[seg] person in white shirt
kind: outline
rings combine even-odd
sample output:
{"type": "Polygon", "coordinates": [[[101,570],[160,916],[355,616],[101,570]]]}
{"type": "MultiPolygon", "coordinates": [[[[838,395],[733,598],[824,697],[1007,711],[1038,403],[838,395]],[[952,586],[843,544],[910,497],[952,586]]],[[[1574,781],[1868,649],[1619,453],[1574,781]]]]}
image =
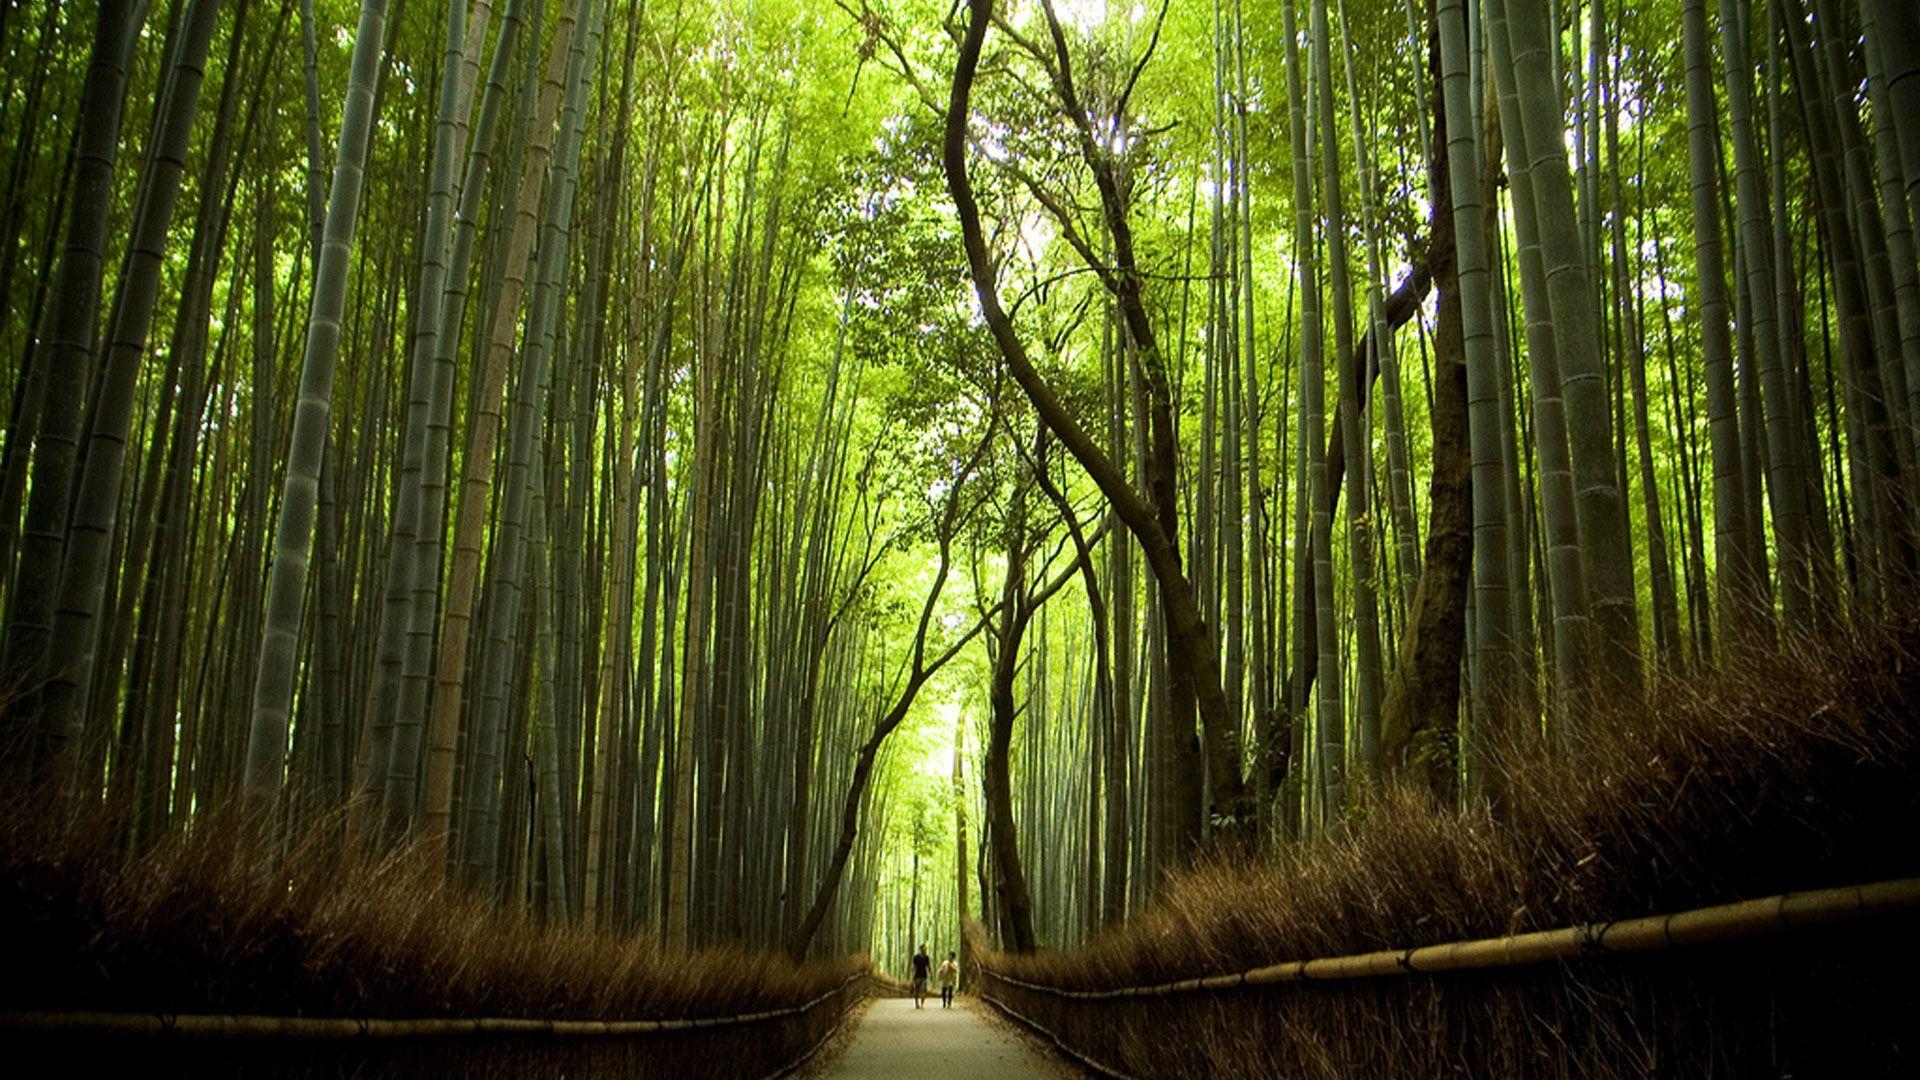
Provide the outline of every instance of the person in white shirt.
{"type": "Polygon", "coordinates": [[[950,951],[938,970],[943,1008],[950,1008],[957,984],[958,970],[955,953],[950,951]]]}

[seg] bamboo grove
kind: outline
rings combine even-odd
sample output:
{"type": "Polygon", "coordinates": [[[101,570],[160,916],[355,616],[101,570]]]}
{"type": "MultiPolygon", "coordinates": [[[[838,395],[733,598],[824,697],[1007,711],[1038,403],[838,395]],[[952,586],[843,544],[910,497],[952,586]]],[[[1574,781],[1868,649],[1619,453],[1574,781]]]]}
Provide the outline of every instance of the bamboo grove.
{"type": "Polygon", "coordinates": [[[326,830],[374,852],[413,851],[458,886],[548,918],[651,933],[673,947],[722,943],[890,958],[977,915],[1011,948],[1071,943],[1124,918],[1201,850],[1243,854],[1329,833],[1386,782],[1502,807],[1502,754],[1536,743],[1577,759],[1592,710],[1628,706],[1663,681],[1909,611],[1920,569],[1920,16],[1911,0],[1221,0],[1206,4],[1088,0],[468,0],[8,0],[0,10],[0,362],[10,394],[0,474],[0,670],[8,783],[62,814],[104,805],[133,849],[238,803],[290,838],[326,830]]]}

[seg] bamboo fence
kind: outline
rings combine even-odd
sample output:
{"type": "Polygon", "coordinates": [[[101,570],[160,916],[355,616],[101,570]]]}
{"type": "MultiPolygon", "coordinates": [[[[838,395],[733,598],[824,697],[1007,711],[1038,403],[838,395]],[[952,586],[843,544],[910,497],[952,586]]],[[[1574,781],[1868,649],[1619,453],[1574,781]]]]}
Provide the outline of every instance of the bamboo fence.
{"type": "Polygon", "coordinates": [[[1587,956],[1654,951],[1689,946],[1724,943],[1846,924],[1920,909],[1919,877],[1846,887],[1792,893],[1665,914],[1489,938],[1278,963],[1235,973],[1139,986],[1092,990],[1071,990],[1015,978],[980,963],[989,978],[1027,990],[1076,1001],[1151,997],[1297,982],[1324,981],[1522,966],[1587,956]]]}
{"type": "MultiPolygon", "coordinates": [[[[1605,955],[1655,952],[1692,946],[1727,944],[1797,932],[1832,928],[1920,911],[1920,878],[1907,878],[1854,886],[1790,893],[1667,914],[1569,926],[1559,929],[1273,964],[1237,973],[1118,988],[1075,990],[1020,979],[997,971],[975,952],[985,980],[1056,998],[1083,1001],[1154,998],[1266,986],[1519,967],[1605,955]]],[[[1039,1021],[1022,1013],[983,987],[980,997],[1096,1074],[1126,1080],[1131,1075],[1093,1057],[1039,1021]]]]}
{"type": "Polygon", "coordinates": [[[125,1037],[156,1036],[189,1039],[262,1039],[307,1040],[398,1039],[504,1035],[529,1035],[568,1038],[622,1037],[749,1025],[807,1013],[870,975],[863,969],[810,1000],[793,1006],[720,1017],[696,1017],[632,1020],[572,1020],[525,1018],[449,1018],[295,1017],[254,1015],[98,1012],[17,1011],[0,1013],[0,1030],[12,1035],[107,1036],[125,1037]]]}

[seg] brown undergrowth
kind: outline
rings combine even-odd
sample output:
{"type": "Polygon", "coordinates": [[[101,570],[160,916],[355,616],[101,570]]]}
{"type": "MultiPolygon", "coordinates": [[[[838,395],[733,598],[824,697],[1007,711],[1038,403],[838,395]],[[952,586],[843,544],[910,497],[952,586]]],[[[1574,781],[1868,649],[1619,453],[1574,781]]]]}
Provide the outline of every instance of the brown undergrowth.
{"type": "MultiPolygon", "coordinates": [[[[1337,835],[1287,849],[1253,868],[1216,862],[1178,875],[1149,909],[1079,950],[986,958],[1011,976],[1073,990],[1145,985],[1293,960],[1454,941],[1654,914],[1786,892],[1920,875],[1920,633],[1910,626],[1873,637],[1806,646],[1715,676],[1659,680],[1645,709],[1612,709],[1587,718],[1576,753],[1511,755],[1511,818],[1442,810],[1403,790],[1366,793],[1337,835]]],[[[1912,920],[1805,939],[1627,957],[1595,957],[1529,969],[1285,986],[1122,1003],[1072,1002],[999,983],[989,989],[1076,1048],[1128,1074],[1143,1076],[1911,1076],[1920,1004],[1911,973],[1920,953],[1912,920]]]]}
{"type": "MultiPolygon", "coordinates": [[[[862,957],[795,966],[783,957],[728,949],[676,954],[645,937],[552,926],[437,886],[409,853],[378,860],[343,854],[334,828],[319,828],[292,850],[267,859],[238,814],[204,814],[192,829],[131,856],[123,854],[112,814],[66,820],[16,801],[0,830],[0,924],[7,938],[8,978],[0,981],[0,1009],[384,1018],[477,1017],[608,1020],[720,1017],[796,1006],[839,986],[867,964],[862,957]]],[[[65,1039],[61,1053],[141,1065],[141,1074],[480,1075],[572,1075],[618,1069],[622,1075],[731,1077],[773,1075],[824,1037],[865,987],[860,980],[805,1014],[742,1026],[621,1038],[467,1037],[321,1043],[155,1039],[65,1039]]]]}

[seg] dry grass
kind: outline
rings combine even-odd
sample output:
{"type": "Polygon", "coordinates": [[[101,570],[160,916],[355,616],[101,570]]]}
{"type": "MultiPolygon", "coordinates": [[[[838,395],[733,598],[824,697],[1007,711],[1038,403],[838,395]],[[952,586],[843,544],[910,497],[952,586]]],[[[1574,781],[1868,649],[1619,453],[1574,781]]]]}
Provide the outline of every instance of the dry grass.
{"type": "MultiPolygon", "coordinates": [[[[405,855],[377,862],[343,855],[320,837],[277,861],[247,856],[258,848],[231,815],[208,815],[193,830],[128,859],[106,837],[118,834],[105,819],[42,825],[48,815],[15,810],[0,833],[0,926],[5,928],[10,977],[0,984],[0,1008],[409,1018],[445,1016],[617,1019],[726,1016],[799,1004],[837,985],[866,963],[858,958],[796,966],[781,957],[725,950],[676,955],[646,938],[548,926],[439,889],[405,855]]],[[[796,1018],[716,1031],[615,1040],[504,1039],[475,1053],[476,1039],[293,1055],[312,1074],[359,1071],[373,1054],[376,1074],[479,1071],[476,1060],[491,1060],[502,1075],[577,1074],[582,1068],[642,1067],[648,1075],[765,1075],[791,1060],[829,1031],[855,992],[796,1018]]],[[[288,1047],[223,1048],[240,1072],[254,1071],[264,1055],[284,1071],[288,1047]]],[[[205,1074],[207,1060],[174,1046],[182,1073],[205,1074]]],[[[112,1048],[151,1065],[150,1045],[112,1048]]]]}
{"type": "Polygon", "coordinates": [[[793,1080],[817,1080],[830,1074],[854,1042],[865,1015],[879,995],[870,993],[848,1008],[839,1028],[822,1044],[816,1052],[790,1074],[793,1080]]]}
{"type": "MultiPolygon", "coordinates": [[[[1512,824],[1441,810],[1406,792],[1373,792],[1339,836],[1292,849],[1255,868],[1211,864],[1178,877],[1151,909],[1078,951],[992,959],[1006,973],[1066,988],[1105,988],[1238,971],[1267,963],[1488,936],[1663,912],[1788,891],[1920,875],[1920,634],[1909,627],[1869,641],[1852,640],[1769,659],[1738,674],[1660,684],[1649,709],[1597,716],[1576,758],[1515,755],[1512,824]]],[[[1195,997],[1126,1007],[1076,1005],[1025,993],[1014,1006],[1057,1029],[1093,1056],[1142,1075],[1877,1075],[1911,1067],[1920,1006],[1907,966],[1920,957],[1910,924],[1871,940],[1860,933],[1824,938],[1829,948],[1720,949],[1635,960],[1595,960],[1531,971],[1386,980],[1195,997]]]]}

